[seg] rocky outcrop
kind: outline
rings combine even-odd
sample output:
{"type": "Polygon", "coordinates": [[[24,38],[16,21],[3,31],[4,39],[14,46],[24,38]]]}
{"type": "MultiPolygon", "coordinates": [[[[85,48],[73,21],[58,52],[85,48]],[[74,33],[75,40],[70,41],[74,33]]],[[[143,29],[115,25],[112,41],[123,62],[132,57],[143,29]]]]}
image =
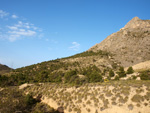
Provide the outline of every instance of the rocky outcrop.
{"type": "Polygon", "coordinates": [[[131,66],[144,61],[150,60],[150,20],[142,20],[137,17],[134,17],[133,19],[126,24],[124,28],[120,29],[121,30],[117,32],[112,34],[109,36],[104,40],[101,43],[97,44],[91,48],[90,47],[89,51],[93,51],[104,50],[112,53],[113,54],[113,58],[117,61],[120,62],[121,65],[125,67],[131,66]]]}

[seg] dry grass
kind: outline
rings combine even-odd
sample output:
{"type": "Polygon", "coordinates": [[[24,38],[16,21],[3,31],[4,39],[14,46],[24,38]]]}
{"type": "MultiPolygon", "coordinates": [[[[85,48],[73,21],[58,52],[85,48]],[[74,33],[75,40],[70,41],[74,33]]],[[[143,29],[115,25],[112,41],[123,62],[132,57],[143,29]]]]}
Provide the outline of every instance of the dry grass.
{"type": "Polygon", "coordinates": [[[112,81],[108,83],[106,83],[86,84],[79,87],[72,86],[64,84],[58,85],[60,84],[52,84],[48,83],[41,85],[37,84],[29,87],[25,89],[25,92],[33,93],[35,97],[36,96],[40,93],[43,97],[47,97],[53,99],[56,103],[57,101],[57,106],[63,106],[65,110],[66,113],[73,113],[77,112],[81,113],[83,109],[90,113],[93,112],[97,112],[104,111],[109,108],[113,106],[121,106],[119,107],[126,106],[130,111],[134,110],[134,106],[139,107],[143,106],[147,107],[150,106],[150,81],[112,81]]]}

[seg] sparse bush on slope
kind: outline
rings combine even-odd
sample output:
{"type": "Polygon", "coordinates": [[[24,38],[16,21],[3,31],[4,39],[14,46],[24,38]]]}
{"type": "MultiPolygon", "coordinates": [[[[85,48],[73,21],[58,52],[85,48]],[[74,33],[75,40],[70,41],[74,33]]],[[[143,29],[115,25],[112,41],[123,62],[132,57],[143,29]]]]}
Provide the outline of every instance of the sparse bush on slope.
{"type": "Polygon", "coordinates": [[[15,113],[17,111],[21,111],[25,113],[29,112],[32,106],[30,103],[30,106],[27,105],[25,100],[26,96],[22,94],[23,93],[15,88],[11,87],[12,88],[7,88],[2,91],[0,91],[0,96],[1,94],[0,99],[0,112],[3,113],[15,113]]]}
{"type": "Polygon", "coordinates": [[[124,70],[124,67],[120,67],[119,71],[117,73],[121,79],[121,77],[126,77],[126,74],[124,70]]]}
{"type": "Polygon", "coordinates": [[[109,77],[114,77],[115,74],[113,70],[110,70],[109,73],[109,77]]]}
{"type": "Polygon", "coordinates": [[[134,71],[132,67],[129,67],[127,70],[127,74],[131,74],[135,72],[134,71]]]}
{"type": "Polygon", "coordinates": [[[1,91],[0,92],[0,113],[15,113],[19,112],[26,113],[60,113],[47,105],[42,103],[39,103],[40,101],[36,99],[35,100],[31,94],[26,95],[21,91],[19,90],[15,87],[7,87],[9,88],[5,88],[1,91]]]}
{"type": "Polygon", "coordinates": [[[143,72],[140,74],[141,81],[142,80],[150,80],[150,71],[148,70],[143,72]]]}

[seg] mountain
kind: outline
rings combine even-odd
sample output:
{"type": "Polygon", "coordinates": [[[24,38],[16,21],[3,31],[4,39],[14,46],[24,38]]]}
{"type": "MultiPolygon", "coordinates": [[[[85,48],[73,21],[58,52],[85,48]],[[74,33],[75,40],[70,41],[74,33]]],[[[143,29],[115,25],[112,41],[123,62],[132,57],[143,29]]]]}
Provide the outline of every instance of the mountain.
{"type": "Polygon", "coordinates": [[[7,73],[11,71],[11,67],[10,69],[8,66],[0,64],[0,74],[2,74],[7,73]]]}
{"type": "MultiPolygon", "coordinates": [[[[71,113],[149,113],[150,109],[150,45],[150,20],[142,20],[136,17],[130,21],[119,31],[109,36],[103,41],[101,43],[97,44],[86,51],[69,57],[48,61],[24,67],[13,70],[6,76],[0,76],[0,113],[7,112],[28,112],[71,113]]],[[[0,64],[0,69],[5,70],[10,69],[6,66],[0,64]]]]}
{"type": "MultiPolygon", "coordinates": [[[[109,36],[103,41],[101,43],[97,44],[86,51],[69,57],[44,62],[24,67],[14,70],[10,74],[14,78],[15,78],[15,81],[7,81],[16,85],[16,84],[20,84],[28,82],[54,82],[71,83],[75,84],[104,81],[106,78],[110,79],[109,73],[111,70],[115,72],[115,75],[117,75],[118,71],[122,71],[119,73],[125,73],[123,68],[119,70],[120,67],[128,67],[133,66],[140,63],[140,69],[144,70],[143,63],[150,60],[150,20],[142,20],[137,17],[134,17],[133,19],[126,24],[124,28],[120,29],[121,30],[115,33],[114,33],[109,36]],[[16,78],[18,78],[17,82],[16,78]]],[[[126,75],[124,74],[120,75],[119,76],[119,77],[123,77],[126,75]]],[[[145,64],[148,65],[150,64],[145,64]]]]}
{"type": "Polygon", "coordinates": [[[135,17],[127,23],[124,27],[117,32],[112,34],[100,43],[95,45],[88,50],[89,51],[93,51],[95,52],[101,50],[109,52],[113,54],[113,58],[123,66],[126,67],[134,65],[145,61],[150,60],[150,20],[142,20],[137,17],[135,17]]]}

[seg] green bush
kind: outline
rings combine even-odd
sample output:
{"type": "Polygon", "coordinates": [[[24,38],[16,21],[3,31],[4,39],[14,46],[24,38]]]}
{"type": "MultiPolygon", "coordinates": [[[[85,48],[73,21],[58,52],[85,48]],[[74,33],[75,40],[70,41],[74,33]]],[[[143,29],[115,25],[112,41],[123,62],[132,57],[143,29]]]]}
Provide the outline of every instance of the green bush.
{"type": "Polygon", "coordinates": [[[117,73],[121,79],[121,77],[126,77],[126,74],[124,70],[124,67],[120,67],[119,71],[117,73]]]}
{"type": "Polygon", "coordinates": [[[48,81],[48,72],[46,71],[41,71],[37,76],[36,78],[38,82],[44,82],[48,81]]]}
{"type": "Polygon", "coordinates": [[[16,113],[16,111],[23,111],[21,112],[26,113],[30,111],[33,106],[34,105],[30,103],[32,102],[28,100],[31,100],[22,93],[24,92],[19,91],[17,88],[13,87],[10,87],[6,88],[1,91],[0,92],[0,113],[16,113]],[[27,105],[27,103],[26,98],[30,104],[31,105],[27,105]]]}
{"type": "Polygon", "coordinates": [[[36,100],[31,96],[33,95],[28,94],[25,98],[25,103],[30,106],[31,105],[35,104],[36,102],[36,100]]]}
{"type": "Polygon", "coordinates": [[[71,82],[73,79],[74,78],[78,77],[77,76],[77,71],[76,70],[73,70],[66,72],[64,76],[64,79],[65,83],[71,82]]]}
{"type": "Polygon", "coordinates": [[[114,80],[119,80],[119,76],[117,76],[119,75],[115,76],[114,80]]]}
{"type": "Polygon", "coordinates": [[[29,95],[25,95],[21,90],[17,90],[19,89],[15,87],[6,87],[8,88],[4,88],[1,92],[0,90],[0,113],[18,113],[18,111],[22,113],[60,113],[47,105],[42,103],[37,103],[40,101],[38,101],[31,96],[33,95],[27,94],[29,95]]]}
{"type": "Polygon", "coordinates": [[[127,70],[127,74],[131,74],[135,72],[134,71],[132,67],[129,67],[127,70]]]}
{"type": "Polygon", "coordinates": [[[150,75],[148,71],[144,71],[146,72],[142,72],[140,75],[141,80],[150,80],[150,75]]]}
{"type": "Polygon", "coordinates": [[[55,108],[52,108],[46,104],[42,103],[37,103],[34,108],[33,108],[31,113],[60,113],[57,111],[53,109],[55,108]]]}
{"type": "Polygon", "coordinates": [[[115,74],[113,70],[110,70],[109,73],[109,77],[114,77],[115,74]]]}
{"type": "Polygon", "coordinates": [[[0,86],[2,87],[8,84],[8,77],[4,76],[1,76],[0,74],[0,86]]]}
{"type": "Polygon", "coordinates": [[[102,80],[103,80],[101,75],[99,74],[101,73],[99,73],[95,71],[96,72],[92,72],[90,75],[89,77],[88,75],[89,82],[102,82],[102,80]]]}

